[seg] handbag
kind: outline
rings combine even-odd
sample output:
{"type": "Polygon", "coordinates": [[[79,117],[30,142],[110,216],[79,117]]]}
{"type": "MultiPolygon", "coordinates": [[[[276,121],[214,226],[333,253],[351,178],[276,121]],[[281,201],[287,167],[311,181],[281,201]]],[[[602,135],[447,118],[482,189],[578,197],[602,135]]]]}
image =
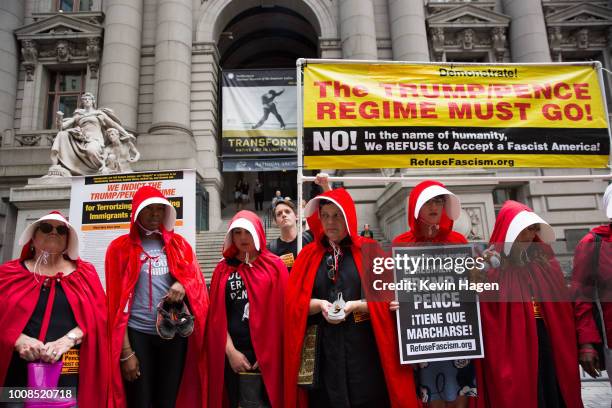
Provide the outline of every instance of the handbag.
{"type": "MultiPolygon", "coordinates": [[[[76,398],[63,398],[59,397],[53,398],[48,398],[48,394],[45,394],[44,391],[54,390],[57,388],[63,365],[63,360],[59,360],[53,363],[48,363],[41,361],[27,362],[27,387],[39,391],[43,391],[43,393],[38,393],[44,398],[30,398],[25,400],[24,408],[41,408],[50,407],[65,408],[76,407],[77,403],[76,398]]],[[[50,320],[50,317],[55,295],[55,282],[63,277],[58,273],[58,277],[49,278],[51,287],[44,314],[38,339],[43,343],[46,336],[50,320]]]]}
{"type": "Polygon", "coordinates": [[[265,395],[265,389],[262,376],[260,372],[240,372],[238,376],[238,381],[239,399],[238,408],[270,408],[265,395]]]}
{"type": "Polygon", "coordinates": [[[297,382],[298,386],[308,390],[313,390],[319,388],[320,376],[320,333],[321,327],[317,324],[312,324],[307,327],[303,342],[300,366],[298,373],[298,378],[297,382]]]}

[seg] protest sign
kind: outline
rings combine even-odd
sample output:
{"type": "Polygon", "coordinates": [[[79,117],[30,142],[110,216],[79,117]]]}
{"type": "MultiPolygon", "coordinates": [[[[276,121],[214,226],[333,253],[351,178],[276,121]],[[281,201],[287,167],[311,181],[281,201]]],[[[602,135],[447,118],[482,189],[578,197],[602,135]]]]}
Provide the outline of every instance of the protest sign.
{"type": "Polygon", "coordinates": [[[70,222],[78,233],[80,244],[80,257],[94,265],[104,285],[104,262],[106,250],[112,240],[129,232],[132,197],[139,188],[146,185],[154,187],[161,191],[177,210],[177,218],[175,231],[185,237],[195,249],[195,172],[191,170],[169,171],[116,174],[96,176],[72,177],[70,212],[70,222]]]}
{"type": "Polygon", "coordinates": [[[472,245],[447,245],[441,246],[393,247],[393,259],[397,260],[394,267],[396,298],[400,303],[400,308],[397,314],[397,325],[401,364],[406,364],[419,362],[478,358],[484,356],[479,309],[476,293],[467,278],[468,269],[478,268],[478,261],[472,258],[472,245]]]}
{"type": "Polygon", "coordinates": [[[600,87],[600,68],[597,64],[581,65],[522,65],[446,64],[309,63],[304,68],[303,112],[304,164],[307,169],[330,168],[483,167],[532,167],[607,168],[610,146],[607,114],[600,87]]]}

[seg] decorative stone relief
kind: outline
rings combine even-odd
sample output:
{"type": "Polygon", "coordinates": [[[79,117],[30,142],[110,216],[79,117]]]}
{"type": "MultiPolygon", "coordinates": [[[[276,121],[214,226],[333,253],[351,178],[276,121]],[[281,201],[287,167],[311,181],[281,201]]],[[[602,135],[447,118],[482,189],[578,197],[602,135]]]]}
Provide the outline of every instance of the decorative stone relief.
{"type": "Polygon", "coordinates": [[[495,57],[497,62],[503,62],[506,49],[506,29],[503,27],[493,27],[491,36],[492,40],[492,46],[495,57]]]}
{"type": "Polygon", "coordinates": [[[581,49],[584,49],[589,47],[589,30],[586,28],[581,28],[583,29],[578,30],[576,37],[576,46],[581,49]]]}
{"type": "Polygon", "coordinates": [[[430,30],[430,34],[432,38],[432,43],[434,55],[434,60],[438,61],[442,60],[442,55],[444,51],[445,37],[444,28],[440,27],[435,27],[430,30]]]}
{"type": "Polygon", "coordinates": [[[32,81],[33,77],[34,71],[36,67],[38,59],[38,51],[36,42],[32,40],[23,40],[22,45],[21,51],[24,60],[22,64],[26,72],[26,81],[32,81]]]}
{"type": "Polygon", "coordinates": [[[56,57],[58,62],[66,62],[70,61],[71,57],[72,48],[68,42],[66,41],[61,40],[56,43],[55,51],[56,57]]]}
{"type": "Polygon", "coordinates": [[[37,134],[27,134],[25,135],[16,135],[15,138],[16,142],[21,146],[24,146],[31,147],[39,145],[41,140],[41,135],[37,134]]]}
{"type": "Polygon", "coordinates": [[[460,34],[461,37],[460,41],[463,49],[466,50],[471,50],[474,48],[475,38],[475,34],[473,29],[469,28],[469,29],[462,30],[464,31],[460,34]]]}
{"type": "Polygon", "coordinates": [[[475,207],[471,208],[465,208],[470,220],[470,229],[466,239],[470,240],[484,240],[484,231],[483,227],[482,220],[481,208],[475,207]]]}
{"type": "Polygon", "coordinates": [[[552,27],[548,29],[548,35],[549,45],[551,52],[551,56],[553,61],[561,61],[561,49],[563,38],[562,32],[560,27],[552,27]]]}
{"type": "Polygon", "coordinates": [[[86,52],[87,50],[87,62],[90,72],[90,78],[95,79],[98,77],[98,72],[100,60],[100,38],[89,38],[87,41],[86,52]]]}

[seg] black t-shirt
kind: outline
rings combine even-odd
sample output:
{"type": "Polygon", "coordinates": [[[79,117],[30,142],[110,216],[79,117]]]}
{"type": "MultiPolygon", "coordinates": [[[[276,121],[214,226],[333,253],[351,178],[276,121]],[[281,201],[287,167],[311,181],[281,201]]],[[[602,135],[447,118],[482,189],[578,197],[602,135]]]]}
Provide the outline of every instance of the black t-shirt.
{"type": "MultiPolygon", "coordinates": [[[[282,241],[280,237],[275,240],[268,243],[268,248],[271,252],[280,257],[285,264],[289,272],[290,272],[293,265],[298,255],[297,246],[297,236],[293,241],[289,242],[282,241]]],[[[304,231],[302,235],[302,247],[313,241],[313,234],[309,231],[304,231]]]]}
{"type": "MultiPolygon", "coordinates": [[[[225,293],[226,299],[226,310],[228,326],[228,331],[232,339],[235,348],[245,355],[253,365],[254,363],[254,353],[250,335],[249,318],[249,306],[247,289],[241,277],[237,271],[233,271],[230,275],[227,281],[225,293]]],[[[235,259],[231,259],[226,262],[233,266],[238,266],[241,262],[235,259]]]]}
{"type": "MultiPolygon", "coordinates": [[[[46,337],[43,343],[54,341],[64,336],[71,330],[77,326],[75,318],[62,286],[61,282],[56,282],[54,301],[46,337]]],[[[50,288],[42,284],[40,295],[34,310],[22,333],[33,338],[38,339],[46,307],[50,292],[50,288]]],[[[12,358],[5,380],[4,386],[23,387],[27,385],[27,361],[20,358],[18,353],[14,351],[12,358]]],[[[68,373],[66,368],[64,369],[57,386],[72,387],[77,387],[78,383],[78,375],[73,375],[78,373],[68,373]]],[[[81,346],[76,346],[74,349],[78,350],[81,346]]],[[[75,353],[72,349],[68,353],[75,353]]]]}

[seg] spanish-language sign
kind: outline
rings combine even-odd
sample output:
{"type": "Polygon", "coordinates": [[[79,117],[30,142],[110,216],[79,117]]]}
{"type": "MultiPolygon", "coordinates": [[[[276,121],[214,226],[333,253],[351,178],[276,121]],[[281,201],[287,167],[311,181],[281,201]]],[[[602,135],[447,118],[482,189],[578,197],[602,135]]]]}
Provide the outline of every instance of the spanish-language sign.
{"type": "Polygon", "coordinates": [[[297,123],[296,74],[295,70],[279,69],[268,69],[264,70],[223,70],[222,76],[222,151],[224,156],[234,156],[255,155],[259,157],[267,155],[291,154],[295,155],[297,148],[297,123]]]}
{"type": "Polygon", "coordinates": [[[479,358],[484,357],[480,319],[479,305],[476,293],[485,289],[480,285],[470,283],[466,275],[469,269],[478,269],[481,258],[472,258],[472,245],[447,245],[449,246],[394,247],[393,251],[396,299],[400,302],[400,308],[397,314],[398,337],[401,363],[406,364],[428,361],[434,361],[479,358]]]}
{"type": "Polygon", "coordinates": [[[176,209],[177,217],[175,231],[182,235],[195,249],[195,170],[170,171],[115,174],[110,175],[75,177],[72,178],[70,213],[70,222],[77,231],[79,236],[81,258],[93,264],[104,284],[104,262],[106,250],[112,240],[129,232],[133,194],[142,186],[151,186],[160,190],[176,209]]]}
{"type": "Polygon", "coordinates": [[[532,167],[607,168],[610,149],[607,115],[599,84],[600,74],[598,65],[529,65],[525,66],[384,64],[345,63],[341,64],[310,63],[304,67],[304,164],[307,169],[330,168],[485,167],[532,167]]]}

